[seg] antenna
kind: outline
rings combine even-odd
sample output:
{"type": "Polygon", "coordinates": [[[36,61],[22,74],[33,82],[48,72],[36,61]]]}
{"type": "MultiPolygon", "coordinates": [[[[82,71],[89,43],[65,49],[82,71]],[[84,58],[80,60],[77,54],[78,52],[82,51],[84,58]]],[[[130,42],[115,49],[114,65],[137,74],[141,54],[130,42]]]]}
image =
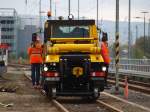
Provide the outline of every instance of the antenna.
{"type": "Polygon", "coordinates": [[[70,14],[70,0],[68,0],[68,17],[70,14]]]}
{"type": "Polygon", "coordinates": [[[97,0],[97,28],[98,26],[99,13],[98,15],[99,12],[99,0],[97,0]]]}

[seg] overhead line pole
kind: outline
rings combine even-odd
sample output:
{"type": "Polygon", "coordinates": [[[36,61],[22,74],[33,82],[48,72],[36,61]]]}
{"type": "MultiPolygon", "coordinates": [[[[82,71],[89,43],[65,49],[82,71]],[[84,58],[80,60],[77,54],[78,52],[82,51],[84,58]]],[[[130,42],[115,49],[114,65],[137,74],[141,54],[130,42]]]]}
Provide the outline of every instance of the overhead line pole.
{"type": "MultiPolygon", "coordinates": [[[[52,15],[52,0],[50,0],[50,12],[52,15]]],[[[49,18],[52,19],[52,17],[49,18]]]]}
{"type": "Polygon", "coordinates": [[[144,55],[145,57],[146,47],[146,41],[145,32],[145,28],[146,24],[145,26],[146,16],[145,18],[146,14],[147,13],[149,12],[144,11],[146,12],[140,12],[144,14],[144,55]]]}
{"type": "Polygon", "coordinates": [[[57,14],[57,10],[56,1],[55,4],[55,21],[57,17],[56,18],[57,14]]]}
{"type": "Polygon", "coordinates": [[[80,1],[78,0],[78,21],[80,17],[80,1]]]}
{"type": "Polygon", "coordinates": [[[71,11],[70,10],[70,0],[68,0],[68,16],[69,16],[71,11]]]}
{"type": "Polygon", "coordinates": [[[97,26],[98,28],[98,24],[99,14],[99,0],[97,0],[97,26]]]}
{"type": "Polygon", "coordinates": [[[42,24],[41,11],[41,0],[39,0],[39,31],[40,37],[42,37],[41,32],[42,28],[42,24]]]}
{"type": "Polygon", "coordinates": [[[129,13],[128,18],[128,59],[132,58],[131,57],[131,0],[129,0],[129,11],[128,15],[129,13]]]}
{"type": "Polygon", "coordinates": [[[148,29],[148,38],[150,38],[150,20],[149,18],[148,29]]]}
{"type": "Polygon", "coordinates": [[[116,83],[115,88],[116,92],[119,92],[119,73],[118,75],[119,67],[119,0],[116,0],[116,39],[115,43],[116,51],[116,57],[115,61],[116,69],[115,77],[116,83]]]}
{"type": "MultiPolygon", "coordinates": [[[[138,34],[138,26],[136,24],[136,40],[135,42],[136,48],[137,46],[138,34]]],[[[136,57],[135,55],[136,59],[138,54],[137,52],[137,48],[136,50],[136,57]]]]}
{"type": "Polygon", "coordinates": [[[52,14],[52,0],[50,0],[50,10],[52,14]]]}
{"type": "Polygon", "coordinates": [[[150,20],[149,18],[148,29],[148,52],[150,52],[150,20]]]}
{"type": "Polygon", "coordinates": [[[146,44],[145,46],[146,42],[145,31],[145,12],[144,14],[144,56],[145,56],[146,44]]]}

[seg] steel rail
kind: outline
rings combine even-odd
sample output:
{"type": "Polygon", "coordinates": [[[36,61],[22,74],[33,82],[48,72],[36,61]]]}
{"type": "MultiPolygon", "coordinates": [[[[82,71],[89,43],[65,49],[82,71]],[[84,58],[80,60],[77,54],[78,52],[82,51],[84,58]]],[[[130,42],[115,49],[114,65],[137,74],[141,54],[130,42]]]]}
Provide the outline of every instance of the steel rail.
{"type": "Polygon", "coordinates": [[[99,100],[97,100],[96,103],[97,103],[101,106],[103,106],[114,112],[123,112],[123,111],[117,108],[112,106],[109,104],[99,100]]]}
{"type": "MultiPolygon", "coordinates": [[[[149,87],[144,87],[137,85],[132,84],[128,84],[129,89],[141,92],[145,93],[150,94],[150,90],[149,87]]],[[[119,82],[119,85],[124,88],[125,86],[124,82],[119,82]]],[[[110,80],[109,78],[108,82],[112,84],[115,84],[115,81],[114,80],[110,80]]]]}
{"type": "Polygon", "coordinates": [[[146,107],[143,106],[129,101],[123,99],[118,97],[105,92],[100,93],[107,96],[108,96],[117,100],[125,103],[133,106],[138,108],[142,109],[147,112],[150,112],[150,108],[146,107]]]}

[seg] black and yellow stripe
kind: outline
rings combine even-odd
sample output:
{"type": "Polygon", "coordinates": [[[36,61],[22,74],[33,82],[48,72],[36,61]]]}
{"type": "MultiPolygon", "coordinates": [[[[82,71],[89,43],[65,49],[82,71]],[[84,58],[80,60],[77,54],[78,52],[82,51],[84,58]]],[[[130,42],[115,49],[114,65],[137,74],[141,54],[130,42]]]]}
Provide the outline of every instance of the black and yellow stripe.
{"type": "Polygon", "coordinates": [[[116,55],[115,62],[116,66],[118,66],[119,60],[119,33],[116,33],[116,37],[115,50],[116,55]]]}

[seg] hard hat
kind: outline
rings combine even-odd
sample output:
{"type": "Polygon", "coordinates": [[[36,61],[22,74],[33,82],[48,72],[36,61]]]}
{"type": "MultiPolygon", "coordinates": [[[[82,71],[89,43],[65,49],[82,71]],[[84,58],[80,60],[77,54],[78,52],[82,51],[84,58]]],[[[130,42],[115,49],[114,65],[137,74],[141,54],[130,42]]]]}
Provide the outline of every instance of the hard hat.
{"type": "Polygon", "coordinates": [[[102,41],[108,41],[108,36],[106,32],[102,32],[102,41]]]}

